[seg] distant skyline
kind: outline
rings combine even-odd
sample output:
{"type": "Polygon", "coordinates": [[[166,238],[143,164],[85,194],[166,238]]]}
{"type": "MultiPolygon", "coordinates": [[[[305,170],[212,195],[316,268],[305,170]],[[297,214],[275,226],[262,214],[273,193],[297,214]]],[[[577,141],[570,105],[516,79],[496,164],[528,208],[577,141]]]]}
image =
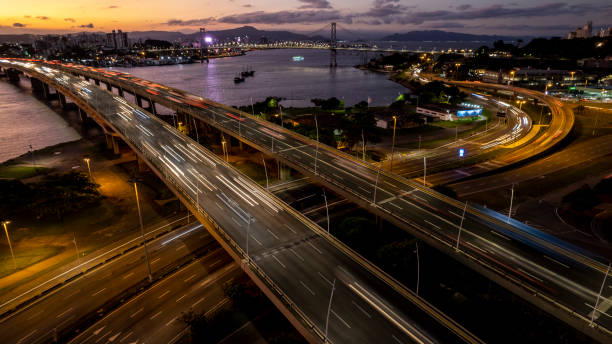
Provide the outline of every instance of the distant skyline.
{"type": "Polygon", "coordinates": [[[221,1],[179,0],[172,1],[150,0],[145,2],[111,1],[104,3],[92,0],[46,1],[14,1],[3,7],[0,17],[0,34],[94,32],[121,29],[125,31],[146,31],[153,30],[189,32],[197,31],[199,27],[216,30],[248,25],[267,30],[287,30],[312,34],[334,20],[345,30],[387,33],[433,29],[478,34],[523,35],[536,36],[565,35],[568,31],[585,24],[588,19],[594,22],[594,31],[603,26],[612,25],[612,2],[596,0],[572,0],[560,1],[516,0],[512,2],[493,0],[467,0],[463,1],[435,0],[234,0],[221,1]]]}

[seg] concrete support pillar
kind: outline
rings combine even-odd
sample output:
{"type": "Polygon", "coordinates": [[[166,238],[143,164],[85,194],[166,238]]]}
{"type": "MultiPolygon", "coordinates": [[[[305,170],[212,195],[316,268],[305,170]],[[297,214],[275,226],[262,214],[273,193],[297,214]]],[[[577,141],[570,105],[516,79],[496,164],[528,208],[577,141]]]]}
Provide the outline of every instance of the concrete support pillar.
{"type": "Polygon", "coordinates": [[[239,149],[242,153],[243,149],[243,142],[241,141],[239,141],[239,149]]]}
{"type": "Polygon", "coordinates": [[[112,139],[113,153],[117,155],[121,154],[120,153],[119,146],[119,138],[115,137],[116,136],[111,136],[112,139]]]}
{"type": "Polygon", "coordinates": [[[155,103],[151,100],[149,98],[149,105],[150,103],[149,110],[152,114],[157,115],[156,109],[155,107],[155,103]]]}
{"type": "Polygon", "coordinates": [[[20,79],[19,75],[19,71],[18,71],[14,69],[8,69],[7,72],[8,77],[10,82],[17,83],[18,83],[20,79]]]}
{"type": "Polygon", "coordinates": [[[138,106],[142,108],[142,97],[136,94],[135,95],[136,101],[138,106]]]}
{"type": "Polygon", "coordinates": [[[291,169],[284,164],[280,162],[279,161],[278,167],[279,165],[279,179],[282,180],[286,180],[290,178],[291,173],[291,169]]]}
{"type": "Polygon", "coordinates": [[[88,81],[89,81],[89,77],[88,76],[84,76],[85,80],[88,81]]]}
{"type": "Polygon", "coordinates": [[[48,99],[50,98],[50,94],[49,85],[45,83],[43,83],[43,94],[46,99],[48,99]]]}
{"type": "MultiPolygon", "coordinates": [[[[78,112],[79,118],[81,123],[85,122],[86,117],[86,113],[79,107],[78,108],[78,112]]],[[[109,150],[111,148],[112,144],[108,146],[109,150]]],[[[108,136],[107,138],[107,144],[108,142],[108,136]]]]}
{"type": "Polygon", "coordinates": [[[59,93],[58,92],[58,97],[60,105],[62,109],[66,109],[67,107],[66,97],[63,94],[59,93]]]}
{"type": "Polygon", "coordinates": [[[112,135],[106,134],[105,135],[106,141],[106,145],[107,149],[112,149],[113,147],[112,135]]]}
{"type": "Polygon", "coordinates": [[[100,86],[100,81],[96,79],[94,79],[94,81],[96,86],[100,86]]]}
{"type": "Polygon", "coordinates": [[[38,93],[40,94],[44,92],[43,87],[43,82],[36,78],[30,78],[31,85],[33,92],[38,93]]]}
{"type": "Polygon", "coordinates": [[[107,90],[110,92],[112,92],[112,86],[109,81],[107,84],[106,82],[107,90]]]}
{"type": "Polygon", "coordinates": [[[139,172],[144,172],[148,171],[148,166],[144,161],[144,160],[139,157],[137,157],[138,169],[139,172]]]}
{"type": "Polygon", "coordinates": [[[118,88],[118,94],[120,97],[124,97],[124,93],[122,88],[118,88]]]}

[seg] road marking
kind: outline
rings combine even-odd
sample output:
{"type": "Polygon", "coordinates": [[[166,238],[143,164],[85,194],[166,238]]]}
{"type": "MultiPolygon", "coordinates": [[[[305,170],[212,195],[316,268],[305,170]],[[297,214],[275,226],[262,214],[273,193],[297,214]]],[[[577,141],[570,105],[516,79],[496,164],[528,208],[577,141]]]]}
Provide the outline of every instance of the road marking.
{"type": "Polygon", "coordinates": [[[196,275],[197,274],[192,274],[192,275],[188,277],[188,278],[184,280],[185,283],[189,281],[195,277],[196,275]]]}
{"type": "Polygon", "coordinates": [[[342,318],[333,310],[331,310],[332,314],[336,316],[346,327],[350,329],[352,327],[342,318]]]}
{"type": "Polygon", "coordinates": [[[96,329],[93,333],[94,335],[98,335],[106,326],[103,326],[97,330],[96,329]]]}
{"type": "Polygon", "coordinates": [[[316,247],[309,241],[308,244],[320,254],[322,254],[322,251],[321,251],[316,247]]]}
{"type": "Polygon", "coordinates": [[[141,307],[140,309],[133,313],[130,317],[131,318],[132,318],[142,311],[143,311],[144,307],[141,307]]]}
{"type": "Polygon", "coordinates": [[[387,181],[382,181],[385,183],[391,186],[391,187],[398,188],[398,186],[387,181]]]}
{"type": "Polygon", "coordinates": [[[333,286],[333,283],[328,279],[320,272],[318,272],[319,276],[328,283],[333,286]]]}
{"type": "Polygon", "coordinates": [[[268,228],[266,228],[267,231],[278,240],[279,240],[279,237],[275,234],[268,228]]]}
{"type": "Polygon", "coordinates": [[[516,269],[527,275],[539,281],[539,282],[543,282],[543,280],[542,279],[535,276],[534,275],[527,272],[519,267],[519,268],[516,269]]]}
{"type": "Polygon", "coordinates": [[[177,299],[176,301],[177,303],[181,301],[181,300],[187,296],[187,294],[184,294],[184,295],[177,299]]]}
{"type": "Polygon", "coordinates": [[[242,227],[242,225],[233,217],[231,217],[234,222],[240,227],[242,227]]]}
{"type": "Polygon", "coordinates": [[[351,301],[356,308],[357,308],[365,315],[369,318],[371,319],[372,317],[368,312],[363,309],[363,308],[353,301],[351,301]]]}
{"type": "Polygon", "coordinates": [[[152,261],[151,260],[151,264],[153,264],[160,260],[160,258],[157,258],[152,261]]]}
{"type": "MultiPolygon", "coordinates": [[[[612,318],[612,316],[608,314],[604,311],[601,310],[598,305],[597,312],[607,316],[608,317],[612,318]]],[[[594,310],[591,313],[595,311],[595,307],[594,306],[589,304],[585,302],[584,304],[594,310]]],[[[600,316],[595,315],[595,319],[596,319],[600,316]]]]}
{"type": "Polygon", "coordinates": [[[131,330],[129,333],[120,340],[120,342],[122,342],[132,335],[133,333],[131,330]]]}
{"type": "Polygon", "coordinates": [[[335,177],[340,179],[343,180],[343,177],[340,176],[335,173],[332,173],[333,177],[334,175],[335,177]]]}
{"type": "Polygon", "coordinates": [[[170,326],[170,324],[174,322],[176,319],[176,317],[170,320],[170,321],[165,324],[165,326],[170,326]]]}
{"type": "Polygon", "coordinates": [[[72,307],[63,312],[57,315],[56,318],[59,318],[65,315],[70,312],[73,308],[72,307]]]}
{"type": "Polygon", "coordinates": [[[151,320],[155,319],[156,317],[162,314],[162,311],[160,311],[158,312],[149,318],[151,320]]]}
{"type": "Polygon", "coordinates": [[[508,241],[512,241],[512,239],[507,237],[507,236],[501,234],[496,232],[497,231],[491,230],[490,232],[495,235],[500,237],[508,241]]]}
{"type": "Polygon", "coordinates": [[[396,335],[391,335],[393,339],[399,343],[403,344],[403,342],[399,339],[396,337],[394,336],[396,335]]]}
{"type": "Polygon", "coordinates": [[[454,215],[460,218],[463,218],[463,216],[461,216],[452,211],[447,211],[450,213],[453,215],[454,215]]]}
{"type": "Polygon", "coordinates": [[[285,224],[285,228],[286,226],[292,233],[297,234],[295,230],[291,227],[289,225],[285,224]]]}
{"type": "Polygon", "coordinates": [[[440,229],[440,226],[436,225],[431,222],[427,220],[425,220],[423,221],[430,225],[438,229],[440,229]]]}
{"type": "Polygon", "coordinates": [[[44,310],[40,310],[40,311],[34,314],[27,318],[27,320],[31,320],[42,313],[43,311],[44,310]]]}
{"type": "Polygon", "coordinates": [[[282,267],[286,269],[286,267],[276,256],[272,255],[272,256],[282,267]]]}
{"type": "Polygon", "coordinates": [[[214,203],[215,203],[220,210],[223,210],[223,208],[219,203],[215,201],[214,203]]]}
{"type": "Polygon", "coordinates": [[[95,343],[97,343],[106,338],[106,336],[110,335],[110,332],[109,332],[105,334],[101,337],[96,340],[95,343]]]}
{"type": "Polygon", "coordinates": [[[251,238],[255,240],[260,246],[264,246],[263,245],[253,234],[251,234],[251,238]]]}
{"type": "Polygon", "coordinates": [[[80,292],[81,289],[80,289],[73,291],[73,292],[65,297],[64,300],[68,300],[69,299],[73,296],[80,292]]]}
{"type": "Polygon", "coordinates": [[[100,290],[91,295],[91,296],[95,296],[101,293],[105,290],[107,289],[105,288],[104,288],[100,290]]]}
{"type": "Polygon", "coordinates": [[[545,255],[543,256],[548,259],[549,259],[549,260],[554,262],[569,269],[570,268],[569,266],[558,261],[552,258],[545,255]]]}
{"type": "Polygon", "coordinates": [[[424,202],[427,203],[429,202],[425,199],[421,197],[414,194],[410,195],[415,198],[419,199],[424,202]]]}
{"type": "Polygon", "coordinates": [[[134,272],[130,272],[130,273],[123,276],[122,279],[124,279],[124,280],[132,276],[133,274],[134,276],[134,272]]]}
{"type": "Polygon", "coordinates": [[[300,281],[300,282],[304,288],[308,291],[314,296],[315,294],[315,292],[311,289],[301,280],[300,281]]]}
{"type": "Polygon", "coordinates": [[[222,262],[222,261],[223,260],[219,259],[215,261],[208,266],[211,268],[216,265],[222,262]]]}
{"type": "Polygon", "coordinates": [[[167,295],[169,292],[170,294],[170,290],[168,290],[162,294],[159,296],[158,295],[158,299],[160,299],[167,295]]]}
{"type": "Polygon", "coordinates": [[[372,193],[372,192],[371,190],[367,190],[363,188],[360,186],[358,186],[358,190],[359,189],[367,193],[372,193]]]}
{"type": "Polygon", "coordinates": [[[30,333],[23,337],[19,340],[18,341],[17,343],[19,344],[23,342],[26,339],[31,336],[38,331],[38,329],[34,329],[34,330],[30,332],[30,333]]]}
{"type": "Polygon", "coordinates": [[[179,250],[187,248],[183,243],[182,245],[175,250],[175,251],[179,251],[179,250]]]}
{"type": "Polygon", "coordinates": [[[401,210],[403,209],[403,208],[391,202],[389,202],[389,204],[401,210]]]}
{"type": "MultiPolygon", "coordinates": [[[[298,254],[294,249],[290,248],[289,250],[300,259],[300,260],[305,261],[303,257],[298,254]]],[[[612,286],[610,286],[611,287],[612,289],[612,286]]]]}
{"type": "Polygon", "coordinates": [[[194,307],[200,303],[205,300],[205,297],[203,297],[201,298],[192,305],[192,307],[194,307]]]}

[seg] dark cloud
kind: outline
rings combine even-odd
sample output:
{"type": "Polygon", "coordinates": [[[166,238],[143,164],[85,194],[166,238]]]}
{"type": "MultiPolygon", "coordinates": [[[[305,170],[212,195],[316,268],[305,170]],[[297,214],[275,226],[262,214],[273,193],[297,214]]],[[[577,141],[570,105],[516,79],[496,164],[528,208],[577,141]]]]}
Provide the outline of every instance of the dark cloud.
{"type": "Polygon", "coordinates": [[[29,15],[24,15],[24,18],[31,18],[31,16],[29,15]]]}
{"type": "Polygon", "coordinates": [[[115,9],[120,7],[116,5],[112,5],[107,7],[109,9],[115,9]]]}
{"type": "Polygon", "coordinates": [[[70,22],[74,23],[75,21],[75,19],[71,18],[64,18],[64,21],[70,22]]]}
{"type": "Polygon", "coordinates": [[[241,7],[250,8],[253,6],[250,4],[246,4],[241,7]]]}
{"type": "Polygon", "coordinates": [[[23,28],[21,27],[26,27],[26,24],[24,24],[16,22],[17,23],[13,23],[12,26],[14,27],[23,28]]]}
{"type": "Polygon", "coordinates": [[[438,22],[436,23],[427,24],[426,26],[427,28],[438,29],[463,28],[467,25],[461,23],[455,22],[438,22]]]}
{"type": "Polygon", "coordinates": [[[37,16],[36,18],[40,20],[47,20],[50,18],[46,16],[37,16]]]}
{"type": "Polygon", "coordinates": [[[211,17],[208,18],[194,19],[189,20],[171,19],[164,23],[163,24],[170,26],[188,26],[205,25],[215,21],[215,18],[211,17]]]}
{"type": "Polygon", "coordinates": [[[301,9],[313,8],[322,9],[331,9],[332,7],[328,0],[297,0],[305,5],[298,7],[301,9]]]}
{"type": "Polygon", "coordinates": [[[463,4],[458,6],[457,5],[457,9],[461,11],[467,10],[473,7],[472,6],[472,5],[467,4],[463,4]]]}
{"type": "Polygon", "coordinates": [[[269,12],[259,11],[234,15],[227,16],[217,19],[217,22],[235,24],[284,24],[307,23],[326,23],[332,21],[337,21],[350,22],[350,17],[343,16],[336,10],[309,10],[305,11],[289,11],[269,12]]]}
{"type": "Polygon", "coordinates": [[[79,28],[94,28],[94,25],[91,23],[87,24],[76,26],[79,28]]]}

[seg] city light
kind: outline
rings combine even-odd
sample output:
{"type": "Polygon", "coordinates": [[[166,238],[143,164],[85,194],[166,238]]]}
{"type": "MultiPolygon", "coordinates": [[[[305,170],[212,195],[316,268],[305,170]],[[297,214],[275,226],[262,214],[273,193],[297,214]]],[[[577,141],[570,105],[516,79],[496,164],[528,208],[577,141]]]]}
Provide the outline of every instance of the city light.
{"type": "Polygon", "coordinates": [[[465,153],[465,149],[464,148],[460,148],[458,151],[459,157],[464,157],[465,153]]]}

